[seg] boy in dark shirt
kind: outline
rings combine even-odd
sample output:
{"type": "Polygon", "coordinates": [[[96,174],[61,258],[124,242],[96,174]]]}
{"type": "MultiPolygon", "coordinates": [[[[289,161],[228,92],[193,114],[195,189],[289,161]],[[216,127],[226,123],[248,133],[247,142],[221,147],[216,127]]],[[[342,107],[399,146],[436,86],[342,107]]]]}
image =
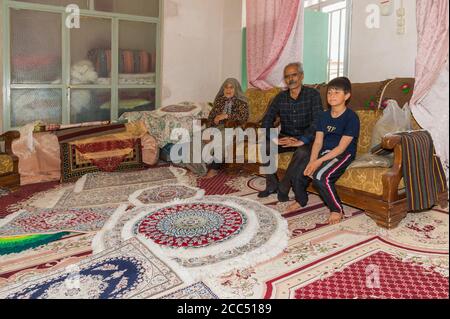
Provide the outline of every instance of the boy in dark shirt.
{"type": "Polygon", "coordinates": [[[340,222],[343,217],[343,206],[335,188],[335,183],[344,173],[349,164],[355,159],[360,129],[360,122],[357,114],[346,106],[351,96],[351,82],[345,77],[333,79],[328,85],[327,92],[327,99],[331,109],[321,114],[318,122],[316,136],[311,153],[310,161],[303,174],[312,178],[314,185],[319,192],[326,205],[330,210],[331,214],[328,222],[331,224],[336,224],[340,222]]]}

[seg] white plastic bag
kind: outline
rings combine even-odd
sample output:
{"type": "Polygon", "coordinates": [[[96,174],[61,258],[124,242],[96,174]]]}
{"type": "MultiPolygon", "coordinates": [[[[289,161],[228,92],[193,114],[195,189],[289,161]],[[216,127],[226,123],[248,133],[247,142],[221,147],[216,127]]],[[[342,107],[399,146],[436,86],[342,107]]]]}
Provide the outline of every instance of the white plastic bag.
{"type": "Polygon", "coordinates": [[[383,115],[380,119],[376,124],[373,130],[371,148],[381,143],[382,139],[386,134],[391,133],[402,131],[406,131],[411,130],[411,111],[407,103],[402,109],[395,100],[388,100],[387,105],[383,112],[383,115]]]}

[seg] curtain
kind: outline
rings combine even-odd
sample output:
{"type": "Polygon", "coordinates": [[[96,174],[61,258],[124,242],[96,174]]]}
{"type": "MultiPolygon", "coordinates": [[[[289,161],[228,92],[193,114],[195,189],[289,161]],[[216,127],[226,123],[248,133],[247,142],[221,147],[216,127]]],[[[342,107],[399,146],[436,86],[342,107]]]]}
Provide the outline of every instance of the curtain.
{"type": "Polygon", "coordinates": [[[448,186],[449,170],[449,67],[448,61],[449,51],[449,6],[448,1],[436,0],[421,0],[416,2],[417,27],[418,39],[418,48],[416,62],[416,69],[415,73],[416,81],[414,92],[411,102],[411,109],[414,116],[419,125],[430,132],[434,142],[437,154],[441,158],[446,174],[448,186]]]}
{"type": "Polygon", "coordinates": [[[251,86],[262,89],[268,89],[274,86],[278,86],[282,83],[283,71],[284,66],[291,62],[299,62],[301,58],[302,46],[303,5],[300,0],[247,0],[247,53],[248,81],[251,86]]]}

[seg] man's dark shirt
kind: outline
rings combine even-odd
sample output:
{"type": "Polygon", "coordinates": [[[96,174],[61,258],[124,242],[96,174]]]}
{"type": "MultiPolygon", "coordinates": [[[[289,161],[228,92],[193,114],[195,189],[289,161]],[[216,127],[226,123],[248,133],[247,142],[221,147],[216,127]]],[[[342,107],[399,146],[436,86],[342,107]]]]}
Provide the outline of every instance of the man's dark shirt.
{"type": "Polygon", "coordinates": [[[280,135],[294,137],[302,141],[306,144],[310,144],[314,141],[316,130],[316,122],[323,110],[321,97],[319,92],[312,88],[302,86],[301,92],[296,100],[290,96],[289,90],[282,92],[275,97],[270,106],[262,122],[262,127],[268,129],[272,128],[277,115],[280,115],[281,125],[281,130],[280,135]]]}

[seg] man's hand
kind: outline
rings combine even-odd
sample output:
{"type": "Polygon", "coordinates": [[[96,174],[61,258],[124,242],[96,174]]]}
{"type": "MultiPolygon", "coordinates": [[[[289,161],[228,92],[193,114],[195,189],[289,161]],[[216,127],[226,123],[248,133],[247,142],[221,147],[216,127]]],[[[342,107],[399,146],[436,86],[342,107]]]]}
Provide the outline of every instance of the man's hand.
{"type": "Polygon", "coordinates": [[[319,160],[315,160],[315,161],[310,162],[307,166],[304,172],[304,175],[312,178],[313,176],[313,175],[322,164],[323,163],[319,160]]]}
{"type": "Polygon", "coordinates": [[[217,116],[216,116],[214,120],[214,123],[217,125],[219,125],[221,121],[225,120],[229,118],[228,114],[221,114],[217,116]]]}
{"type": "Polygon", "coordinates": [[[278,140],[278,144],[284,148],[296,147],[300,147],[304,145],[304,142],[292,137],[285,137],[278,140]]]}

